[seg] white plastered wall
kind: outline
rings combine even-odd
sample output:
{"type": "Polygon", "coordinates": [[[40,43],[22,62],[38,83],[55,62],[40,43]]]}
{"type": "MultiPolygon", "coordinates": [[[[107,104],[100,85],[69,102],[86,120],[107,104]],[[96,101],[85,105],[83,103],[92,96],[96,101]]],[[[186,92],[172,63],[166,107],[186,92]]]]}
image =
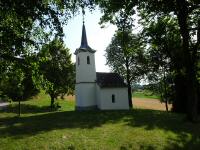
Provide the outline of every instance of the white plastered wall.
{"type": "Polygon", "coordinates": [[[81,52],[77,54],[76,59],[76,83],[85,82],[95,82],[96,78],[95,60],[95,58],[94,53],[86,52],[81,52]],[[87,56],[89,56],[90,60],[90,64],[87,64],[87,56]],[[78,65],[78,57],[80,62],[78,65]]]}
{"type": "Polygon", "coordinates": [[[127,110],[129,109],[128,96],[128,92],[127,88],[103,88],[97,87],[98,96],[97,101],[98,99],[98,108],[102,110],[113,110],[118,109],[127,110]],[[113,104],[112,99],[112,95],[115,95],[115,101],[113,104]]]}
{"type": "Polygon", "coordinates": [[[81,52],[76,55],[76,84],[75,89],[76,103],[76,107],[92,107],[97,105],[96,102],[96,82],[95,84],[96,78],[95,59],[94,53],[86,52],[81,52]],[[88,55],[90,59],[90,64],[87,64],[87,59],[88,55]],[[78,58],[79,60],[79,65],[78,62],[78,58]]]}
{"type": "Polygon", "coordinates": [[[79,107],[86,107],[95,106],[97,105],[96,98],[96,84],[94,83],[83,83],[79,84],[76,84],[75,90],[76,102],[76,106],[79,107]]]}
{"type": "Polygon", "coordinates": [[[96,86],[96,93],[97,107],[99,109],[101,109],[100,105],[101,107],[101,100],[100,102],[101,98],[101,94],[100,90],[101,90],[99,86],[98,85],[97,83],[96,86]]]}

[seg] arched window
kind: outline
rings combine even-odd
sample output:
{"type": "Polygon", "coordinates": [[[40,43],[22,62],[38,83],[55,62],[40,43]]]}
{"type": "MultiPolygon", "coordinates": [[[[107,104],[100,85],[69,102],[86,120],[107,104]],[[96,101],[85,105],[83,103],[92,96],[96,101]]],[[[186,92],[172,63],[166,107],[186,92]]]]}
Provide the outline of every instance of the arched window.
{"type": "Polygon", "coordinates": [[[80,64],[80,60],[78,56],[78,67],[80,64]]]}
{"type": "Polygon", "coordinates": [[[115,103],[115,96],[116,95],[112,94],[112,103],[115,103]]]}
{"type": "Polygon", "coordinates": [[[91,57],[87,56],[87,64],[90,64],[90,58],[91,57]]]}

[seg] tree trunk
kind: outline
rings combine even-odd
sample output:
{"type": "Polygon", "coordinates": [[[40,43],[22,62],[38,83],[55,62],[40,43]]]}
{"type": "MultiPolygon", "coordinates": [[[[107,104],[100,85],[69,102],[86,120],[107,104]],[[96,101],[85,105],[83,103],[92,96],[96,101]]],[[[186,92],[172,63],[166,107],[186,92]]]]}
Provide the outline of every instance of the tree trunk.
{"type": "MultiPolygon", "coordinates": [[[[197,31],[197,40],[196,47],[197,49],[200,48],[200,17],[198,21],[198,25],[197,28],[198,26],[197,31]]],[[[197,86],[198,100],[198,114],[200,114],[200,80],[197,81],[197,86]]],[[[198,72],[200,70],[200,66],[197,65],[198,69],[197,67],[198,72]]],[[[200,75],[198,75],[197,78],[200,78],[200,75]]],[[[200,63],[200,59],[199,61],[198,59],[199,62],[196,63],[200,63]]]]}
{"type": "Polygon", "coordinates": [[[188,76],[188,107],[189,105],[188,110],[188,114],[187,116],[190,121],[195,122],[197,121],[198,115],[198,99],[197,88],[197,84],[198,80],[197,82],[196,77],[194,66],[192,66],[190,67],[192,68],[187,70],[188,76]]]}
{"type": "MultiPolygon", "coordinates": [[[[198,82],[198,86],[197,91],[198,89],[197,93],[198,91],[198,97],[200,97],[200,82],[198,82]]],[[[198,102],[198,114],[200,114],[200,102],[198,102]]]]}
{"type": "Polygon", "coordinates": [[[133,108],[132,99],[132,91],[130,77],[130,71],[128,63],[128,58],[126,58],[126,67],[127,71],[126,76],[128,87],[128,94],[129,108],[133,108]]]}
{"type": "Polygon", "coordinates": [[[167,92],[166,81],[165,72],[164,74],[164,100],[167,113],[168,111],[168,101],[167,92]]]}
{"type": "Polygon", "coordinates": [[[51,109],[55,108],[54,107],[54,100],[55,98],[53,94],[50,95],[51,99],[51,109]]]}
{"type": "Polygon", "coordinates": [[[165,66],[163,67],[164,79],[164,94],[165,96],[164,97],[165,101],[164,99],[165,103],[166,110],[168,113],[168,103],[167,90],[167,89],[166,85],[167,87],[166,83],[167,85],[166,80],[166,72],[165,74],[166,70],[165,66]]]}
{"type": "Polygon", "coordinates": [[[186,86],[187,84],[185,82],[186,80],[182,73],[179,71],[177,71],[174,79],[175,87],[175,95],[172,106],[172,111],[178,113],[187,113],[187,101],[186,96],[187,98],[186,90],[187,92],[186,86]]]}
{"type": "Polygon", "coordinates": [[[18,105],[18,114],[19,118],[21,114],[21,102],[20,104],[21,100],[19,98],[18,105]]]}
{"type": "Polygon", "coordinates": [[[169,101],[165,100],[165,105],[167,113],[168,111],[168,102],[169,101]]]}
{"type": "Polygon", "coordinates": [[[133,108],[132,99],[132,89],[130,83],[128,83],[128,96],[129,104],[129,108],[133,108]]]}
{"type": "Polygon", "coordinates": [[[195,51],[189,51],[191,50],[189,47],[189,41],[190,35],[189,37],[188,21],[187,23],[188,17],[188,6],[186,0],[176,0],[177,6],[177,16],[180,29],[180,31],[182,38],[182,49],[184,61],[184,66],[186,75],[187,91],[187,116],[190,121],[196,121],[196,120],[198,116],[197,110],[198,108],[198,102],[196,81],[196,73],[195,64],[196,60],[192,60],[194,59],[192,56],[194,52],[195,51]]]}

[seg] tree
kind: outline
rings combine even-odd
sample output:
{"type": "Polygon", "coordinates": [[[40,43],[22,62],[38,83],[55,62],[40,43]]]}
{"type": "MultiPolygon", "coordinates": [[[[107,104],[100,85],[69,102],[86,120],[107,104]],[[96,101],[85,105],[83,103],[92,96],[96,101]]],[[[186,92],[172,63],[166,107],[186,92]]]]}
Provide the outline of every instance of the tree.
{"type": "Polygon", "coordinates": [[[159,1],[153,1],[154,5],[153,7],[152,2],[148,1],[142,2],[143,6],[141,4],[142,9],[148,13],[153,16],[157,15],[174,14],[174,16],[177,20],[181,37],[182,37],[181,42],[181,47],[179,51],[182,57],[180,58],[181,63],[179,67],[182,72],[184,72],[185,76],[185,80],[187,85],[185,88],[187,102],[186,100],[187,111],[186,109],[188,119],[192,121],[196,121],[197,119],[198,111],[198,101],[197,80],[196,76],[197,72],[197,50],[199,46],[199,42],[193,38],[194,30],[196,30],[198,36],[198,32],[197,28],[198,24],[197,14],[199,14],[200,3],[198,1],[188,0],[177,0],[175,1],[163,1],[157,2],[159,1]],[[155,5],[155,3],[157,4],[159,5],[155,5]]]}
{"type": "MultiPolygon", "coordinates": [[[[180,73],[180,69],[178,68],[178,64],[181,64],[180,59],[176,59],[182,56],[179,54],[179,50],[181,47],[181,37],[178,28],[177,21],[172,17],[168,15],[164,15],[166,16],[160,16],[155,19],[149,24],[144,26],[143,33],[149,46],[147,50],[149,56],[148,56],[149,63],[148,61],[149,71],[148,76],[152,77],[152,73],[154,75],[153,79],[158,83],[160,82],[162,86],[161,91],[160,89],[161,98],[164,99],[166,106],[166,110],[168,101],[173,99],[173,111],[177,111],[177,109],[179,109],[178,111],[185,110],[186,105],[182,105],[181,107],[177,107],[177,105],[175,105],[176,101],[176,97],[181,97],[176,94],[180,94],[179,93],[174,87],[170,89],[172,89],[177,91],[176,93],[174,92],[170,92],[176,95],[170,94],[171,93],[167,92],[172,90],[166,90],[170,88],[166,87],[171,87],[171,84],[174,84],[175,79],[178,75],[180,76],[184,76],[180,73]],[[168,82],[169,77],[172,78],[173,83],[168,82]],[[166,97],[169,96],[171,97],[166,97]]],[[[184,83],[181,83],[183,88],[184,83]]],[[[146,22],[147,21],[144,21],[144,25],[146,22]]],[[[177,83],[176,86],[178,85],[177,83]]]]}
{"type": "MultiPolygon", "coordinates": [[[[8,97],[9,98],[14,101],[18,101],[19,102],[18,109],[19,107],[18,111],[19,117],[21,113],[20,103],[23,98],[24,92],[24,88],[23,81],[25,76],[21,69],[14,65],[9,65],[4,71],[1,75],[0,78],[0,90],[2,93],[2,95],[4,95],[8,97]]],[[[6,64],[3,64],[3,65],[5,65],[0,67],[5,67],[6,64]]],[[[2,63],[0,64],[2,65],[2,63]]]]}
{"type": "Polygon", "coordinates": [[[65,93],[69,94],[74,88],[75,78],[75,71],[74,66],[71,61],[71,54],[69,54],[69,49],[65,47],[62,41],[58,39],[54,39],[54,40],[50,42],[50,43],[43,46],[41,51],[38,55],[39,59],[39,68],[38,72],[40,76],[39,83],[42,88],[50,95],[51,99],[51,108],[55,107],[54,106],[54,102],[55,100],[60,94],[65,93]]]}
{"type": "Polygon", "coordinates": [[[18,101],[19,103],[19,117],[20,115],[20,102],[26,100],[31,97],[35,95],[39,92],[36,88],[33,82],[32,77],[32,73],[31,68],[23,66],[20,65],[22,64],[13,63],[1,60],[0,63],[0,72],[1,70],[0,79],[0,93],[1,93],[0,97],[3,96],[3,97],[13,101],[18,101]]]}
{"type": "MultiPolygon", "coordinates": [[[[160,16],[169,15],[173,16],[177,21],[178,27],[181,37],[181,46],[179,50],[180,55],[179,56],[181,63],[177,64],[179,69],[185,76],[182,80],[175,83],[178,84],[182,82],[186,82],[187,86],[185,88],[186,97],[186,101],[187,111],[186,109],[188,119],[192,121],[196,121],[198,117],[198,105],[199,101],[197,87],[198,87],[197,76],[197,67],[198,57],[199,53],[198,53],[200,42],[199,38],[200,32],[199,28],[200,24],[199,18],[200,10],[200,2],[197,0],[167,0],[169,1],[163,0],[139,0],[141,1],[133,0],[121,0],[119,1],[110,0],[106,1],[96,1],[102,9],[104,13],[103,19],[104,17],[108,20],[112,20],[112,16],[114,16],[114,13],[123,10],[127,4],[132,8],[136,7],[142,19],[146,20],[145,24],[148,25],[151,21],[160,16]],[[195,41],[194,35],[198,36],[195,41]]],[[[129,16],[134,14],[127,13],[128,17],[129,16]]]]}
{"type": "Polygon", "coordinates": [[[1,51],[0,53],[0,57],[4,59],[9,60],[18,59],[13,56],[16,56],[28,53],[26,47],[28,45],[35,46],[45,42],[43,38],[50,38],[48,37],[41,37],[33,38],[32,34],[33,35],[37,29],[43,32],[48,33],[48,35],[53,34],[57,36],[63,36],[62,26],[66,21],[72,14],[76,7],[75,6],[73,1],[48,0],[22,0],[18,1],[6,0],[2,0],[0,3],[0,16],[1,20],[0,25],[1,30],[0,39],[0,47],[1,51]]]}
{"type": "Polygon", "coordinates": [[[133,83],[133,81],[137,80],[140,76],[144,74],[145,70],[143,66],[145,60],[144,53],[144,48],[140,38],[138,35],[135,35],[130,32],[124,32],[118,31],[114,36],[112,39],[111,43],[109,45],[106,50],[106,54],[107,64],[111,67],[113,71],[118,73],[122,76],[123,76],[126,81],[128,86],[129,106],[132,107],[132,93],[131,86],[133,83]],[[125,45],[124,43],[125,40],[125,45]]]}
{"type": "MultiPolygon", "coordinates": [[[[129,62],[132,60],[129,60],[129,52],[130,46],[129,46],[131,38],[129,35],[129,34],[131,31],[133,24],[134,19],[132,17],[130,14],[134,12],[134,10],[129,4],[131,3],[126,3],[122,9],[116,12],[112,12],[104,10],[105,13],[106,11],[106,16],[105,14],[103,18],[102,16],[100,23],[102,24],[106,22],[110,22],[115,25],[117,26],[118,30],[117,32],[118,42],[120,42],[118,46],[120,46],[122,53],[126,60],[123,62],[121,63],[124,63],[126,70],[124,74],[126,74],[125,78],[128,86],[128,91],[129,107],[131,108],[133,107],[132,103],[132,99],[131,80],[130,66],[129,62]]],[[[106,6],[106,2],[102,4],[100,0],[100,4],[104,6],[105,4],[106,6]]],[[[122,74],[122,69],[121,71],[121,76],[122,74]]],[[[116,2],[117,4],[119,3],[117,2],[116,2]]],[[[103,6],[102,8],[104,8],[103,6]]],[[[110,66],[112,66],[111,64],[110,66]]]]}
{"type": "MultiPolygon", "coordinates": [[[[32,79],[37,78],[36,71],[37,73],[37,60],[36,55],[40,50],[43,44],[48,43],[52,38],[57,37],[61,38],[64,36],[62,27],[68,20],[72,15],[75,15],[81,5],[86,3],[82,1],[66,0],[62,1],[58,0],[21,0],[17,1],[9,0],[1,0],[0,3],[0,63],[3,62],[8,66],[18,66],[19,71],[14,73],[17,73],[17,75],[9,79],[9,83],[15,83],[17,80],[22,86],[26,86],[22,89],[27,91],[23,95],[23,99],[33,94],[31,89],[35,88],[33,84],[32,79]],[[23,81],[15,79],[22,74],[24,74],[23,81]]],[[[8,81],[3,80],[2,76],[5,76],[5,72],[1,71],[0,74],[0,81],[4,87],[5,86],[10,84],[3,84],[8,81]]],[[[15,94],[20,95],[20,90],[14,90],[11,92],[15,92],[15,94]]],[[[13,88],[18,88],[13,85],[12,89],[13,88]]],[[[3,94],[2,91],[0,93],[3,94]]]]}
{"type": "Polygon", "coordinates": [[[0,26],[0,58],[12,61],[15,60],[20,60],[18,56],[20,55],[21,57],[29,52],[26,46],[31,46],[32,52],[34,47],[35,47],[36,52],[42,44],[46,43],[55,36],[58,37],[63,37],[64,34],[62,26],[67,23],[71,16],[76,14],[81,6],[90,4],[89,2],[81,0],[33,0],[35,1],[29,0],[20,0],[16,1],[10,0],[0,0],[0,21],[1,19],[0,26]]]}
{"type": "Polygon", "coordinates": [[[42,44],[48,42],[53,36],[62,37],[63,35],[62,25],[66,22],[75,11],[78,6],[74,5],[75,2],[71,1],[49,0],[20,0],[16,1],[10,0],[1,0],[0,3],[0,60],[1,67],[0,78],[1,87],[0,87],[2,95],[6,95],[13,100],[24,100],[38,92],[33,84],[32,77],[32,71],[36,68],[32,68],[32,64],[34,60],[32,59],[33,55],[40,50],[42,44]]]}

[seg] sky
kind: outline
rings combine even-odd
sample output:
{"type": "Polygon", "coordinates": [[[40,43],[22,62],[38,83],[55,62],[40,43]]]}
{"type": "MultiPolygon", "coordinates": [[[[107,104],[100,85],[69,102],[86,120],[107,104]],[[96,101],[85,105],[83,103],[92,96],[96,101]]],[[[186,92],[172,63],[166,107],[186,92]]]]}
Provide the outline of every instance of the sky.
{"type": "MultiPolygon", "coordinates": [[[[110,68],[106,65],[105,50],[111,41],[112,38],[117,28],[113,25],[108,25],[104,28],[103,28],[98,24],[102,15],[100,11],[101,10],[95,10],[95,11],[91,13],[90,11],[86,10],[85,17],[85,23],[87,38],[88,44],[92,49],[96,50],[95,56],[96,64],[96,71],[99,72],[110,72],[110,68]]],[[[80,47],[81,42],[82,26],[83,18],[81,12],[79,15],[74,17],[68,21],[68,23],[64,28],[65,37],[64,38],[65,45],[69,48],[71,53],[72,53],[72,61],[75,62],[75,57],[74,53],[76,49],[80,47]]]]}

